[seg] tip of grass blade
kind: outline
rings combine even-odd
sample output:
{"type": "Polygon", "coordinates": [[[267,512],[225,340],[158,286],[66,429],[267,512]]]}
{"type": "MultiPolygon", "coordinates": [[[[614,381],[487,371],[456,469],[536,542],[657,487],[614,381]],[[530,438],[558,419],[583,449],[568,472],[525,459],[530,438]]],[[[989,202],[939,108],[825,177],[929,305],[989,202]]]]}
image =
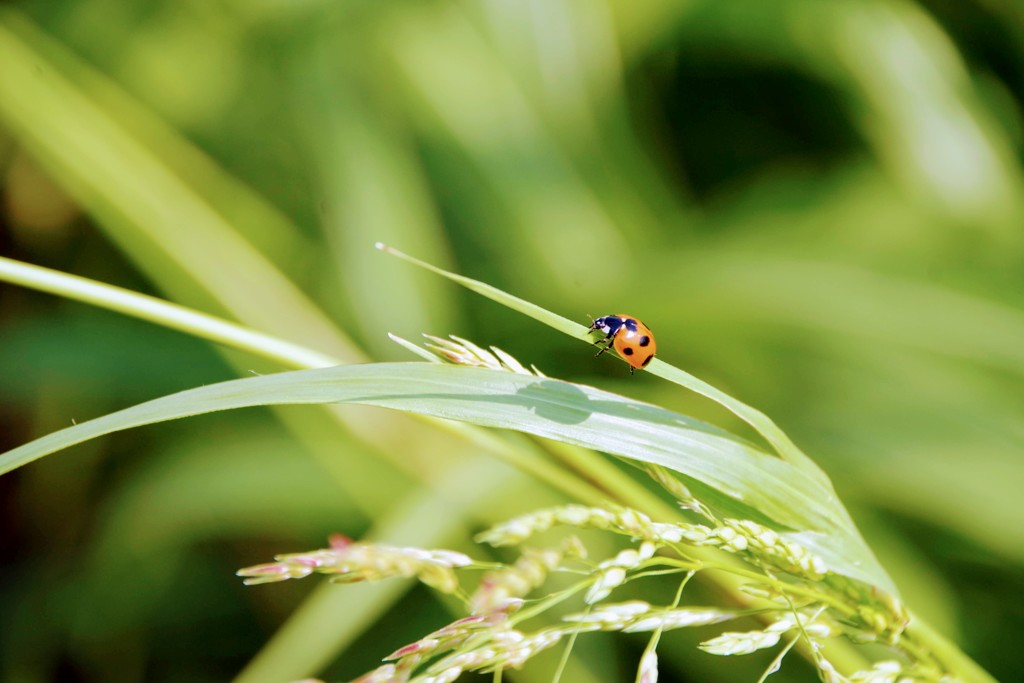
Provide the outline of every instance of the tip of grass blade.
{"type": "Polygon", "coordinates": [[[377,243],[378,249],[446,278],[498,303],[523,314],[577,339],[588,340],[588,330],[585,326],[547,310],[526,300],[508,293],[484,282],[454,273],[421,260],[382,243],[377,243]]]}

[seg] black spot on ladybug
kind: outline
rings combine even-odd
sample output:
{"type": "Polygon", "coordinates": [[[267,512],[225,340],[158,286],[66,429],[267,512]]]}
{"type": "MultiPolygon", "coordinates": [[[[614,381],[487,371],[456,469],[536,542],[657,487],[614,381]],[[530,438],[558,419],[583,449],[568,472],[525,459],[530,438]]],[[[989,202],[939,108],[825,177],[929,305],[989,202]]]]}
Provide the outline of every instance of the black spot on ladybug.
{"type": "Polygon", "coordinates": [[[627,356],[631,356],[634,352],[632,348],[627,347],[623,349],[623,355],[627,356]]]}
{"type": "Polygon", "coordinates": [[[642,363],[641,367],[646,367],[653,358],[655,356],[651,355],[646,358],[642,363]]]}
{"type": "Polygon", "coordinates": [[[645,335],[640,338],[639,342],[639,346],[644,347],[648,346],[650,342],[650,337],[645,335]]]}
{"type": "Polygon", "coordinates": [[[637,321],[633,319],[629,318],[625,318],[622,322],[626,329],[633,332],[637,332],[637,321]]]}

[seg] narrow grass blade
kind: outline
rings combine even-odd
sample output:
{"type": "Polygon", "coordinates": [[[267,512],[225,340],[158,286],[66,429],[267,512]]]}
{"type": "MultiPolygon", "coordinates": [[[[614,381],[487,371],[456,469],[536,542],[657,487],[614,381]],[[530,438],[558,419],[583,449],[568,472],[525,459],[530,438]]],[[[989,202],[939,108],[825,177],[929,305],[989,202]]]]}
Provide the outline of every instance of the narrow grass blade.
{"type": "MultiPolygon", "coordinates": [[[[756,409],[732,397],[677,367],[655,358],[645,371],[668,380],[715,401],[752,426],[775,450],[782,458],[820,480],[822,484],[832,487],[827,477],[789,438],[771,419],[756,409]]],[[[445,277],[469,289],[575,338],[588,342],[592,341],[587,328],[582,325],[485,283],[442,269],[413,257],[382,243],[376,243],[378,249],[445,277]]]]}
{"type": "Polygon", "coordinates": [[[287,367],[300,368],[337,365],[340,361],[330,356],[261,332],[163,300],[104,283],[0,256],[0,281],[4,281],[100,307],[161,325],[274,360],[287,367]]]}

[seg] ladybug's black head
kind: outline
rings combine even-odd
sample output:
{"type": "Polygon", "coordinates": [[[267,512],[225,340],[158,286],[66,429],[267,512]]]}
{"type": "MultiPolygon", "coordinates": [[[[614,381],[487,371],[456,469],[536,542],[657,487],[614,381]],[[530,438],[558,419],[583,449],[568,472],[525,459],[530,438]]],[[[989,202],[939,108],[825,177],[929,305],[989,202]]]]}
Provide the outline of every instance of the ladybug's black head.
{"type": "Polygon", "coordinates": [[[616,316],[603,316],[594,320],[590,328],[592,330],[599,330],[606,334],[613,334],[622,326],[623,320],[616,316]]]}

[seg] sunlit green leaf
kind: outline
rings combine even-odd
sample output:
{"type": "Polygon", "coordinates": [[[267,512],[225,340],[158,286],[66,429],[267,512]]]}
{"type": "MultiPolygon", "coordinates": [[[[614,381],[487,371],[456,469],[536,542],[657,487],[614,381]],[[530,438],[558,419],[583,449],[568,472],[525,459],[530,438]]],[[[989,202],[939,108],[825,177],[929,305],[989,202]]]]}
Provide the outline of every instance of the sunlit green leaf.
{"type": "Polygon", "coordinates": [[[746,518],[754,515],[771,521],[779,530],[799,533],[800,542],[821,556],[835,571],[891,589],[890,582],[862,541],[829,487],[799,469],[719,429],[677,413],[594,388],[551,379],[476,368],[414,363],[385,363],[306,370],[231,381],[185,391],[148,402],[53,433],[0,456],[0,474],[59,450],[101,435],[146,424],[221,410],[268,404],[307,404],[341,402],[370,405],[497,428],[516,430],[671,468],[696,483],[722,514],[746,518]]]}

